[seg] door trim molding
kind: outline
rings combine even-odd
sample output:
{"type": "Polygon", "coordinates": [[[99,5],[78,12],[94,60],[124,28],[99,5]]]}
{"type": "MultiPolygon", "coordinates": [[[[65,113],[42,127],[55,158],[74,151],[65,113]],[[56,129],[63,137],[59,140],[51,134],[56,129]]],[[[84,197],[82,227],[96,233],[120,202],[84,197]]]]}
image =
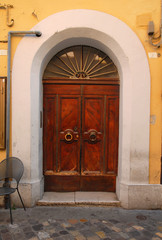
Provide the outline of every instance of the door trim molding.
{"type": "MultiPolygon", "coordinates": [[[[39,114],[42,109],[42,76],[45,68],[50,59],[60,50],[73,45],[80,44],[85,44],[99,49],[107,54],[117,66],[120,78],[120,102],[119,133],[119,151],[117,189],[117,194],[121,202],[127,206],[128,198],[128,188],[121,187],[121,184],[149,184],[149,126],[150,104],[150,72],[146,53],[138,37],[130,28],[130,27],[120,20],[108,14],[98,11],[81,9],[79,10],[70,10],[53,14],[40,22],[31,30],[38,30],[42,32],[42,37],[36,39],[24,37],[18,46],[14,58],[13,66],[12,107],[12,154],[19,157],[23,160],[25,167],[24,181],[33,183],[42,179],[42,130],[39,123],[39,114]]],[[[41,198],[41,189],[36,196],[31,193],[25,196],[34,202],[41,198]]]]}

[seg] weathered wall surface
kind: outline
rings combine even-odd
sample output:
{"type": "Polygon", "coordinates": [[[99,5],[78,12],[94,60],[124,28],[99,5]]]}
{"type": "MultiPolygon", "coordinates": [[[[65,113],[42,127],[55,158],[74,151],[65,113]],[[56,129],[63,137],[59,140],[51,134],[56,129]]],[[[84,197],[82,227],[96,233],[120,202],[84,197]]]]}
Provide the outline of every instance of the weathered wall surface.
{"type": "MultiPolygon", "coordinates": [[[[9,21],[14,18],[14,23],[12,27],[8,27],[6,23],[6,10],[0,7],[0,41],[6,41],[7,37],[8,31],[16,31],[29,30],[38,23],[50,15],[61,11],[73,9],[89,9],[104,12],[114,16],[127,24],[137,35],[141,41],[147,53],[150,67],[151,79],[151,103],[150,108],[151,112],[150,131],[150,170],[149,179],[151,184],[160,184],[160,171],[161,165],[160,161],[161,153],[161,117],[162,113],[161,100],[161,94],[162,88],[161,84],[162,74],[162,47],[158,49],[151,46],[148,41],[147,30],[148,23],[150,20],[154,21],[156,36],[159,36],[160,25],[161,1],[159,0],[144,0],[140,1],[134,0],[113,0],[115,1],[107,0],[91,0],[87,1],[83,0],[61,0],[63,1],[49,0],[45,1],[41,0],[30,0],[26,1],[15,0],[1,1],[0,6],[9,4],[14,6],[9,9],[9,21]],[[148,55],[151,53],[158,53],[159,57],[152,55],[148,55]]],[[[0,55],[0,76],[7,76],[7,55],[0,55]]],[[[18,44],[22,38],[19,37],[12,37],[12,62],[18,44]]],[[[0,42],[0,50],[7,49],[7,43],[0,42]]],[[[0,149],[0,161],[5,157],[5,151],[0,149]]]]}

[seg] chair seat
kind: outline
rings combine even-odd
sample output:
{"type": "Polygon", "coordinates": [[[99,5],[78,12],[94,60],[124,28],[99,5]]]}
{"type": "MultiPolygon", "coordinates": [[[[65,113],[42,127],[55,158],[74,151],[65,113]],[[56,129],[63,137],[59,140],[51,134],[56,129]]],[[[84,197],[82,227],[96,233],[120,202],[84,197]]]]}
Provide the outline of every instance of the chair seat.
{"type": "Polygon", "coordinates": [[[1,187],[0,188],[0,196],[3,195],[11,194],[15,192],[17,190],[15,188],[1,187]]]}

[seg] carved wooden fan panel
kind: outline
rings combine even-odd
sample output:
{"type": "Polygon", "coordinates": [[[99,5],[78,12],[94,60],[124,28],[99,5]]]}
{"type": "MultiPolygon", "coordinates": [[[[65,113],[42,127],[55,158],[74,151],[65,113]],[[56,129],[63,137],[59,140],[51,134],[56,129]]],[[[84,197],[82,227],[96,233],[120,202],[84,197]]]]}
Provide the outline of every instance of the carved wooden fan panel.
{"type": "Polygon", "coordinates": [[[118,78],[118,72],[116,67],[112,61],[106,54],[99,50],[92,47],[86,46],[74,46],[65,49],[61,51],[53,57],[47,66],[43,78],[52,78],[50,77],[59,78],[82,79],[105,78],[118,78]]]}

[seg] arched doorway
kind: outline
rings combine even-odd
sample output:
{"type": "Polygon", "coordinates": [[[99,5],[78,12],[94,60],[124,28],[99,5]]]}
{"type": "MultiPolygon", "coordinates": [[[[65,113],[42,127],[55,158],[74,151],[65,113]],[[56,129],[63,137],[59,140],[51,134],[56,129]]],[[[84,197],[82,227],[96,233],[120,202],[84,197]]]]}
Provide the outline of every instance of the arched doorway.
{"type": "Polygon", "coordinates": [[[42,86],[42,76],[47,65],[52,57],[64,48],[78,44],[91,46],[100,49],[113,59],[113,61],[118,68],[120,79],[119,141],[118,168],[118,174],[116,182],[116,193],[123,207],[128,208],[134,208],[152,206],[160,206],[160,198],[154,201],[153,195],[148,194],[160,187],[148,184],[149,168],[149,145],[150,113],[150,71],[147,56],[144,47],[135,33],[125,23],[113,16],[102,12],[84,9],[74,9],[53,14],[40,22],[31,30],[39,30],[43,33],[41,38],[32,38],[24,37],[18,46],[14,58],[12,72],[12,154],[22,159],[25,166],[25,171],[22,184],[22,190],[26,192],[26,202],[29,206],[33,206],[37,200],[41,199],[44,193],[44,177],[42,173],[43,159],[42,151],[43,149],[43,143],[41,118],[43,97],[42,86]],[[146,196],[151,201],[146,201],[146,196]]]}
{"type": "Polygon", "coordinates": [[[103,52],[95,48],[83,45],[79,45],[64,49],[53,57],[46,67],[43,78],[43,150],[45,186],[45,191],[110,191],[114,192],[116,189],[116,181],[118,161],[119,101],[119,77],[116,67],[110,58],[103,52]]]}

